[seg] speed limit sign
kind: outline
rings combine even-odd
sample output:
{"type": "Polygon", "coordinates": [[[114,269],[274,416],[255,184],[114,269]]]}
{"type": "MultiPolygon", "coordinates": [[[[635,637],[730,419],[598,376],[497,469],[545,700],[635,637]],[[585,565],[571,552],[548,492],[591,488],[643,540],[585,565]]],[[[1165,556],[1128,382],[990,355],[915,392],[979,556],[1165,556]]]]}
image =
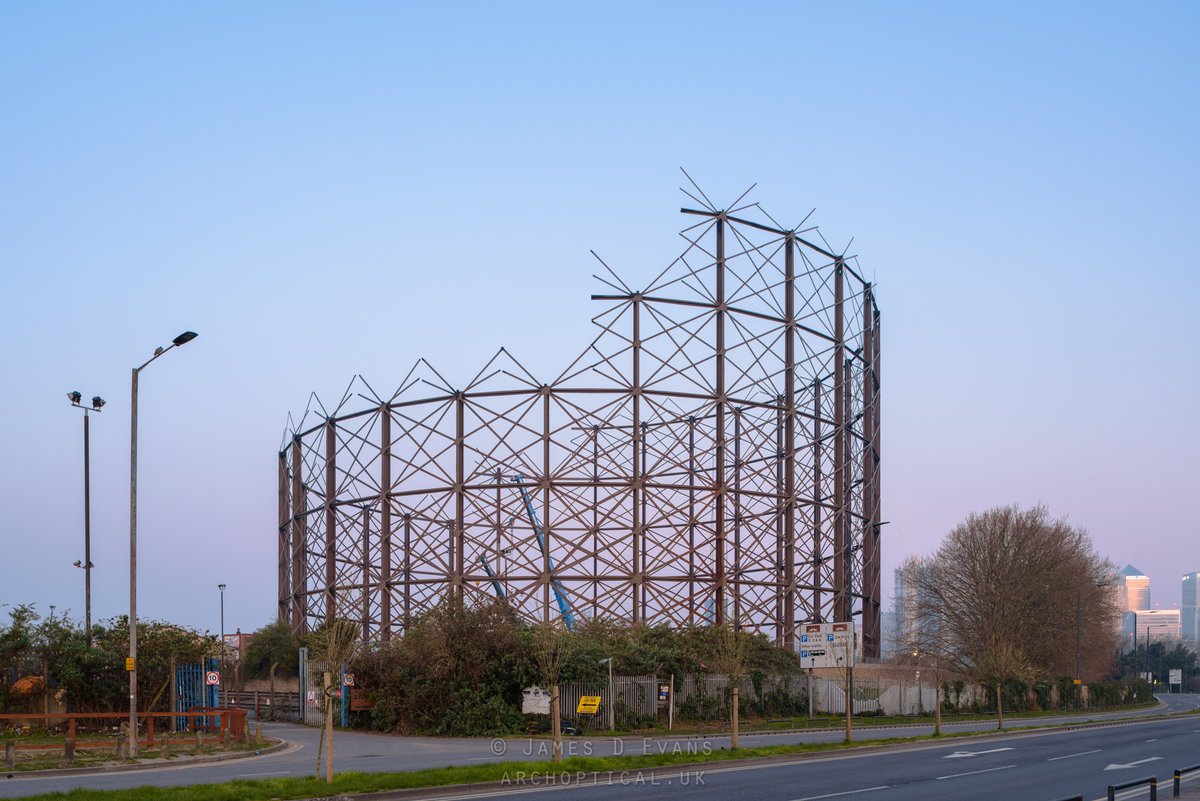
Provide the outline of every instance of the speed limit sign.
{"type": "Polygon", "coordinates": [[[351,687],[355,686],[355,679],[354,674],[350,673],[346,673],[343,677],[343,685],[347,687],[351,687]]]}
{"type": "Polygon", "coordinates": [[[220,684],[220,675],[218,671],[207,671],[205,676],[206,686],[216,686],[220,684]]]}

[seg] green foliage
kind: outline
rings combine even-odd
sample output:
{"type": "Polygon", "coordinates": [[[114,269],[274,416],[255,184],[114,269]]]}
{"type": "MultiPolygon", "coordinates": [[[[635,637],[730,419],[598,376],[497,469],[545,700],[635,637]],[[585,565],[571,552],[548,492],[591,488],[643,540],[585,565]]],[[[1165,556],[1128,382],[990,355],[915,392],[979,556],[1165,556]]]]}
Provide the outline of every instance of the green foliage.
{"type": "MultiPolygon", "coordinates": [[[[404,636],[360,653],[352,665],[360,686],[376,691],[376,703],[370,714],[357,719],[372,728],[414,734],[516,734],[525,728],[519,710],[523,688],[532,684],[546,685],[549,673],[561,684],[571,682],[605,683],[609,666],[600,662],[612,656],[616,675],[656,675],[665,683],[673,673],[679,685],[687,674],[722,674],[721,654],[736,645],[743,674],[751,676],[761,690],[764,675],[797,674],[801,667],[796,655],[779,648],[764,636],[705,627],[675,629],[665,626],[627,625],[604,620],[583,621],[570,633],[547,625],[531,626],[517,619],[503,602],[469,606],[448,602],[421,616],[404,636]]],[[[779,689],[767,695],[741,701],[748,716],[795,714],[806,707],[779,689]]],[[[727,699],[700,697],[679,711],[684,716],[702,720],[720,719],[728,707],[727,699]]],[[[631,724],[652,725],[657,721],[650,715],[631,724]]]]}
{"type": "Polygon", "coordinates": [[[278,663],[276,676],[285,677],[293,677],[298,675],[299,665],[298,661],[299,641],[292,633],[290,628],[284,623],[277,621],[266,625],[256,631],[247,648],[243,660],[243,674],[248,678],[269,678],[271,664],[278,663]]]}
{"type": "MultiPolygon", "coordinates": [[[[82,626],[65,614],[43,621],[30,606],[22,605],[11,610],[9,624],[0,629],[0,712],[24,711],[30,699],[17,697],[12,693],[12,683],[21,676],[40,675],[45,664],[51,691],[57,692],[70,711],[117,711],[128,708],[128,676],[123,667],[129,648],[128,618],[123,616],[93,626],[91,646],[82,626]]],[[[180,663],[196,662],[216,651],[216,639],[184,627],[157,621],[138,621],[138,689],[141,708],[147,711],[165,711],[168,703],[166,689],[172,659],[180,663]]]]}
{"type": "Polygon", "coordinates": [[[501,736],[520,731],[524,726],[524,718],[517,707],[507,702],[499,696],[487,694],[479,688],[463,687],[455,693],[448,708],[444,711],[433,733],[448,736],[501,736]]]}

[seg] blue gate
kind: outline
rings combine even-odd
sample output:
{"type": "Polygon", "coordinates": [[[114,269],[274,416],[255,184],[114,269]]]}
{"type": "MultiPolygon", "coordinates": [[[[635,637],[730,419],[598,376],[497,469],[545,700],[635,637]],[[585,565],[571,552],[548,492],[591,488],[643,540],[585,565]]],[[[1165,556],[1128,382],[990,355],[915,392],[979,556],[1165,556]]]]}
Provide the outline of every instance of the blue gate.
{"type": "MultiPolygon", "coordinates": [[[[219,687],[206,685],[206,672],[218,670],[219,662],[217,658],[208,658],[202,663],[195,663],[176,666],[176,707],[174,711],[184,713],[198,707],[210,708],[217,707],[219,703],[219,687]]],[[[184,716],[176,718],[176,731],[191,731],[191,719],[184,716]]],[[[219,724],[219,716],[204,720],[204,725],[209,728],[219,724]]]]}

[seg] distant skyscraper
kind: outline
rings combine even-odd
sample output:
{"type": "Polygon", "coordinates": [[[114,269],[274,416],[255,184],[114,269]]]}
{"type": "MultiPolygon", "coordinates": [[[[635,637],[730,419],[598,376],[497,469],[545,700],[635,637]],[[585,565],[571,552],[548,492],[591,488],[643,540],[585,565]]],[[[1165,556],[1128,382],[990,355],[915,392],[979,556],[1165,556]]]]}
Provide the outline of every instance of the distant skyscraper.
{"type": "Polygon", "coordinates": [[[1200,584],[1200,573],[1192,572],[1182,576],[1181,627],[1183,640],[1188,643],[1194,648],[1197,642],[1197,618],[1198,584],[1200,584]]]}
{"type": "Polygon", "coordinates": [[[1180,636],[1180,629],[1181,617],[1179,609],[1142,609],[1136,610],[1126,616],[1131,622],[1136,617],[1136,634],[1137,642],[1144,643],[1150,640],[1160,641],[1169,640],[1178,640],[1180,636]]]}
{"type": "Polygon", "coordinates": [[[1139,570],[1131,565],[1127,565],[1120,574],[1124,581],[1125,597],[1125,603],[1124,610],[1130,612],[1150,609],[1150,579],[1139,570]]]}
{"type": "Polygon", "coordinates": [[[929,604],[929,572],[930,568],[928,560],[919,559],[894,570],[894,591],[892,612],[890,616],[889,637],[893,658],[904,654],[911,645],[920,626],[929,624],[922,620],[922,606],[929,604]]]}

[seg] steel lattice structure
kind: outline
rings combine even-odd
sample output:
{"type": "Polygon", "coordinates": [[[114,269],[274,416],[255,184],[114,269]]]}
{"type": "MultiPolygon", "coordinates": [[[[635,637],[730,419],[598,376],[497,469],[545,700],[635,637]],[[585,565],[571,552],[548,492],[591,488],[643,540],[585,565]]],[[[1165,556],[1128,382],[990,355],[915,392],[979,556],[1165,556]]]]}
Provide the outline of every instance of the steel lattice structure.
{"type": "Polygon", "coordinates": [[[681,626],[728,622],[792,646],[799,623],[860,618],[865,657],[878,656],[880,637],[880,317],[873,290],[852,260],[833,251],[815,229],[784,229],[753,203],[719,211],[704,199],[682,213],[692,218],[683,255],[637,291],[605,267],[598,336],[566,370],[549,382],[538,381],[502,348],[464,388],[457,388],[421,359],[393,395],[384,399],[357,377],[332,411],[314,399],[299,422],[291,421],[279,457],[279,616],[299,633],[334,615],[361,621],[364,638],[389,638],[442,599],[482,600],[501,596],[528,619],[599,618],[681,626]]]}

